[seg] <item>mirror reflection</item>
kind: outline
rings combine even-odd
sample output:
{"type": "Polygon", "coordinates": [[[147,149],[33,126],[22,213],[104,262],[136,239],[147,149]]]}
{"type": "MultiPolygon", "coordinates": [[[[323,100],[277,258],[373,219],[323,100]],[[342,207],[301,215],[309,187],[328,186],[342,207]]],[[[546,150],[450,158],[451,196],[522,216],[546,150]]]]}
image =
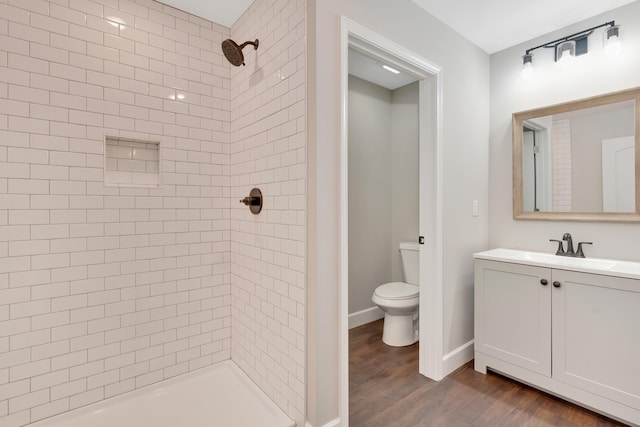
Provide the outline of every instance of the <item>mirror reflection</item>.
{"type": "Polygon", "coordinates": [[[522,132],[523,154],[523,203],[525,212],[635,212],[635,162],[634,101],[624,101],[611,104],[523,120],[522,132]]]}
{"type": "Polygon", "coordinates": [[[513,114],[513,215],[515,219],[640,222],[640,87],[623,91],[513,114]]]}

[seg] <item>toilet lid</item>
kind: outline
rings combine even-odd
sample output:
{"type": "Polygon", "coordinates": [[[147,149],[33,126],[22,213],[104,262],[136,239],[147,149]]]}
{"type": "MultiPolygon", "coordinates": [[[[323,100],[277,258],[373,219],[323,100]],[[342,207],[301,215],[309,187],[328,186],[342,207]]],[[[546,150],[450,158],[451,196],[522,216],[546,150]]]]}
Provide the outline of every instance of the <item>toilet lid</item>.
{"type": "Polygon", "coordinates": [[[403,282],[392,282],[376,287],[375,294],[382,298],[389,299],[408,299],[417,296],[419,293],[419,286],[413,285],[403,282]]]}

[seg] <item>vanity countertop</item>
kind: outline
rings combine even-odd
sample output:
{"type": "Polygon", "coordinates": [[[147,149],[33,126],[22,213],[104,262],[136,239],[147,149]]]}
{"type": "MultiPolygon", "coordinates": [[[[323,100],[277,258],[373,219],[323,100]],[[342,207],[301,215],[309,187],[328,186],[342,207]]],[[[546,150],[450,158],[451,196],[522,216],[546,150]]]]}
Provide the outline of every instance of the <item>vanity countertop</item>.
{"type": "Polygon", "coordinates": [[[593,258],[579,258],[560,256],[552,254],[521,250],[499,248],[473,254],[474,258],[544,267],[612,276],[623,277],[634,279],[640,279],[640,262],[593,258]]]}

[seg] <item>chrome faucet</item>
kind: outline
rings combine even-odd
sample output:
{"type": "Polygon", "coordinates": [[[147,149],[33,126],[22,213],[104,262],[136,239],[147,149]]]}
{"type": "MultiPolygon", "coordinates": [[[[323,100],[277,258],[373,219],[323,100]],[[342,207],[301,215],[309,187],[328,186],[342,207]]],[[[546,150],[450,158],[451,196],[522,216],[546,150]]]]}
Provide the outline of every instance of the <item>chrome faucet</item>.
{"type": "Polygon", "coordinates": [[[592,242],[579,242],[578,246],[576,251],[574,251],[572,237],[570,233],[565,233],[562,238],[562,240],[552,239],[548,240],[558,243],[558,248],[555,255],[561,256],[574,257],[585,258],[583,250],[582,245],[587,244],[592,244],[592,242]],[[567,248],[565,252],[564,245],[564,241],[568,242],[567,243],[567,248]]]}

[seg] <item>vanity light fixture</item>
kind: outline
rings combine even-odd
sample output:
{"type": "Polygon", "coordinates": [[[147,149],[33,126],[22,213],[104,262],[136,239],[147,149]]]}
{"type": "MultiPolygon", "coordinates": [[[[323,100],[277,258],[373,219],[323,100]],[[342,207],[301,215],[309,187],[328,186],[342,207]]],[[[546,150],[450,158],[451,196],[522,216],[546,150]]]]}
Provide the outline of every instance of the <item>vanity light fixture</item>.
{"type": "Polygon", "coordinates": [[[554,60],[563,66],[574,58],[588,52],[588,38],[595,30],[604,27],[608,27],[604,33],[604,41],[605,49],[608,54],[615,54],[620,51],[621,43],[620,26],[615,24],[615,21],[610,21],[603,24],[595,26],[579,32],[527,49],[522,57],[523,63],[521,74],[524,80],[530,80],[533,76],[533,51],[542,48],[554,48],[554,60]]]}
{"type": "Polygon", "coordinates": [[[388,71],[389,71],[394,74],[400,74],[400,71],[397,70],[387,65],[382,65],[382,69],[383,68],[388,71]]]}

